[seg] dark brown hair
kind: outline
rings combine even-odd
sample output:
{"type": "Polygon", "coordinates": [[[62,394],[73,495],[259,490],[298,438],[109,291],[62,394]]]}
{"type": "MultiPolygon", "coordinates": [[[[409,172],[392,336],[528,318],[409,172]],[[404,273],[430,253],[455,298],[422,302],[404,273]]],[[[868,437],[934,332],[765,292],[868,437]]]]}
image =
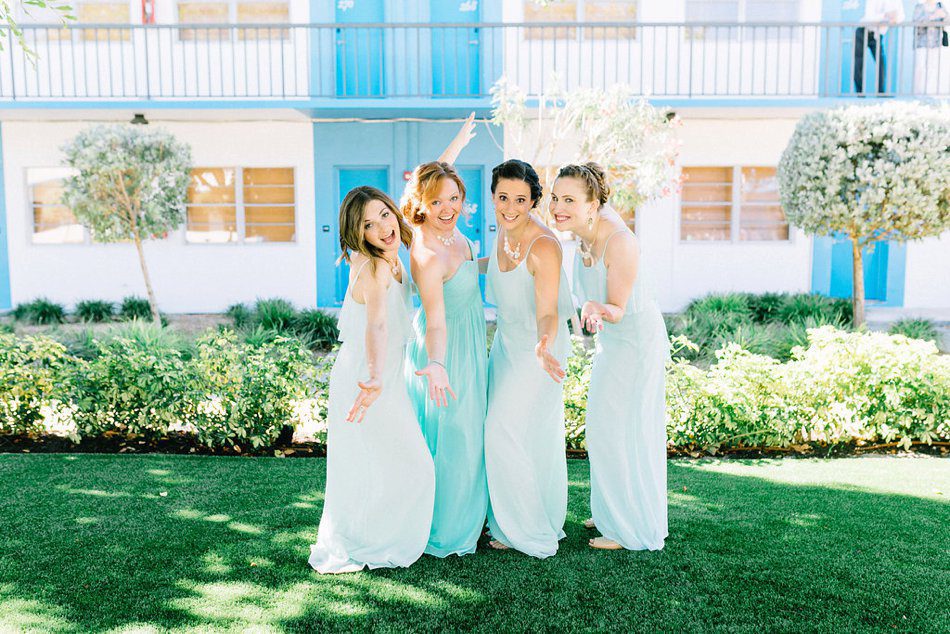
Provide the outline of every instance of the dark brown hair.
{"type": "Polygon", "coordinates": [[[585,183],[587,193],[589,200],[597,200],[601,206],[605,205],[609,199],[611,191],[606,181],[606,174],[602,167],[598,164],[594,162],[589,162],[582,165],[573,164],[564,166],[559,170],[557,178],[567,177],[576,178],[585,183]]]}
{"type": "Polygon", "coordinates": [[[422,164],[415,168],[409,181],[406,186],[405,192],[401,200],[401,209],[403,216],[415,225],[420,225],[425,221],[426,213],[423,208],[436,198],[441,182],[444,178],[450,178],[457,184],[462,201],[464,202],[466,191],[464,183],[452,165],[444,162],[435,161],[422,164]]]}
{"type": "Polygon", "coordinates": [[[363,216],[366,205],[375,200],[384,203],[389,210],[395,214],[398,223],[400,240],[406,247],[410,245],[412,237],[412,231],[392,199],[382,191],[372,186],[359,186],[349,191],[341,204],[339,214],[339,235],[341,251],[340,259],[349,262],[351,257],[351,252],[359,252],[371,258],[380,258],[383,254],[382,250],[366,241],[364,234],[364,220],[363,216]]]}

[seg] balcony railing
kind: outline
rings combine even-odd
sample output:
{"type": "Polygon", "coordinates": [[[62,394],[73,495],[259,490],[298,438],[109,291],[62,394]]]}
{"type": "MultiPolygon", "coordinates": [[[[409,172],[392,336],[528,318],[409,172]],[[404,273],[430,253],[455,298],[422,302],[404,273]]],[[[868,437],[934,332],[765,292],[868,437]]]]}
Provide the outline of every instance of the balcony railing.
{"type": "MultiPolygon", "coordinates": [[[[415,99],[486,98],[493,83],[503,75],[530,96],[546,92],[558,81],[562,87],[604,88],[623,83],[644,96],[671,99],[734,99],[799,100],[855,96],[854,63],[858,23],[727,24],[723,23],[563,23],[515,24],[350,24],[78,25],[64,29],[56,25],[23,25],[26,44],[38,54],[34,62],[15,44],[0,53],[0,101],[135,100],[290,100],[411,98],[415,99]]],[[[865,59],[864,92],[869,95],[950,98],[950,47],[914,48],[917,37],[941,37],[936,23],[907,23],[892,28],[868,48],[866,32],[858,47],[865,59]],[[877,62],[883,53],[886,69],[879,79],[877,62]]]]}

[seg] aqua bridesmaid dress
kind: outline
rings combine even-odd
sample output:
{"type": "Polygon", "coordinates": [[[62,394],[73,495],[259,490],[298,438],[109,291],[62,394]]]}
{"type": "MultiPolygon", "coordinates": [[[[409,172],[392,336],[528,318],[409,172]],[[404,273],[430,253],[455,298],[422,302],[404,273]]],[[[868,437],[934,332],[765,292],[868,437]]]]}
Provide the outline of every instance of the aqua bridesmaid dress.
{"type": "Polygon", "coordinates": [[[338,319],[341,345],[331,372],[329,385],[327,478],[323,512],[319,525],[317,543],[312,545],[308,564],[321,573],[353,572],[364,568],[407,567],[422,555],[429,535],[435,488],[433,463],[421,431],[404,381],[405,347],[411,337],[409,280],[404,270],[402,284],[393,279],[387,291],[387,331],[385,365],[381,378],[383,387],[377,399],[366,411],[362,422],[346,422],[346,417],[359,392],[357,382],[368,379],[365,345],[366,305],[356,303],[347,292],[338,319]]]}
{"type": "Polygon", "coordinates": [[[484,309],[479,283],[479,271],[473,244],[467,241],[473,258],[462,263],[454,275],[443,284],[447,336],[445,364],[450,384],[458,399],[448,398],[448,406],[439,407],[429,398],[427,378],[415,376],[415,371],[429,365],[425,346],[426,318],[424,310],[420,308],[414,320],[415,337],[408,349],[407,380],[422,430],[435,464],[435,503],[426,553],[440,557],[473,553],[485,523],[488,501],[484,456],[484,426],[487,397],[487,342],[484,309]]]}
{"type": "MultiPolygon", "coordinates": [[[[591,474],[591,506],[594,523],[603,536],[631,550],[660,550],[668,533],[666,471],[665,368],[669,355],[669,340],[661,312],[643,280],[644,273],[641,265],[622,319],[616,324],[606,323],[598,335],[589,388],[585,431],[591,474]]],[[[574,291],[581,303],[591,300],[606,302],[607,275],[602,256],[589,267],[583,264],[581,256],[576,254],[574,266],[574,291]]],[[[605,240],[604,253],[610,239],[626,230],[619,230],[605,240]]]]}
{"type": "MultiPolygon", "coordinates": [[[[536,358],[537,330],[534,280],[525,263],[527,254],[538,239],[554,239],[542,235],[529,245],[525,258],[512,270],[503,273],[499,268],[496,248],[492,249],[488,266],[486,291],[489,302],[497,306],[497,327],[489,359],[489,393],[485,432],[485,456],[490,497],[488,524],[492,537],[507,546],[540,559],[554,555],[562,538],[567,506],[567,477],[565,443],[563,388],[544,371],[536,358]]],[[[561,270],[558,303],[559,332],[548,348],[565,368],[570,349],[570,338],[566,322],[574,310],[566,275],[561,270]]]]}

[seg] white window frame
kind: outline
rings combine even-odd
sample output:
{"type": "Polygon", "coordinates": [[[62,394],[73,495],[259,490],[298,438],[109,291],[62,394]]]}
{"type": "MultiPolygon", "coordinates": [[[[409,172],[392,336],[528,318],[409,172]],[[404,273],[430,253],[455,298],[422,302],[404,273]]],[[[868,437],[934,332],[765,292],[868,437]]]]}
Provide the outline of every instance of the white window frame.
{"type": "MultiPolygon", "coordinates": [[[[226,4],[228,11],[226,22],[229,26],[227,38],[221,37],[214,41],[238,41],[238,31],[244,23],[237,22],[237,6],[243,0],[175,0],[173,17],[175,25],[179,26],[178,35],[180,41],[182,31],[188,28],[199,29],[208,28],[206,24],[181,22],[179,8],[180,4],[187,3],[226,4]]],[[[292,22],[293,15],[293,3],[289,0],[258,0],[263,2],[270,1],[287,3],[287,23],[275,23],[266,30],[265,36],[250,40],[246,38],[241,41],[277,41],[290,39],[291,35],[289,26],[292,22]],[[279,31],[275,36],[270,33],[274,30],[279,31]]],[[[244,0],[253,3],[256,0],[244,0]]],[[[202,41],[199,37],[197,39],[191,41],[202,41]]]]}
{"type": "MultiPolygon", "coordinates": [[[[770,26],[764,29],[764,34],[762,28],[751,30],[747,27],[734,28],[735,33],[720,34],[715,31],[708,35],[704,33],[702,36],[692,36],[689,24],[695,22],[702,24],[709,23],[716,25],[716,20],[705,21],[690,19],[689,10],[690,5],[702,4],[702,0],[686,0],[684,6],[684,21],[687,25],[684,31],[684,39],[724,41],[767,39],[779,41],[797,41],[801,39],[801,30],[796,28],[787,26],[787,22],[777,22],[775,27],[770,26]],[[774,27],[776,36],[771,37],[771,31],[774,27]]],[[[747,22],[747,0],[723,0],[723,2],[730,1],[737,5],[737,24],[741,25],[747,22]]],[[[789,22],[801,22],[802,8],[802,0],[781,0],[781,4],[790,4],[795,6],[795,17],[789,22]]],[[[722,25],[728,25],[733,23],[723,20],[722,25]]]]}
{"type": "MultiPolygon", "coordinates": [[[[222,242],[209,242],[191,241],[187,239],[188,221],[188,213],[187,209],[190,205],[186,201],[185,218],[181,228],[180,234],[184,244],[193,247],[267,246],[274,247],[295,245],[299,244],[298,201],[298,191],[297,170],[296,166],[289,165],[239,166],[217,165],[206,164],[205,167],[217,169],[235,169],[235,231],[237,235],[237,240],[222,242]],[[244,186],[243,177],[244,169],[290,169],[293,173],[293,182],[294,202],[292,206],[293,210],[293,240],[283,241],[248,241],[246,234],[246,208],[244,200],[244,186]]],[[[250,203],[250,207],[261,206],[275,206],[261,203],[250,203]]]]}
{"type": "Polygon", "coordinates": [[[767,240],[763,239],[747,240],[740,239],[742,197],[742,169],[756,167],[778,167],[770,165],[748,163],[750,164],[705,164],[685,165],[681,166],[682,170],[693,168],[727,168],[732,170],[731,188],[732,192],[730,211],[730,236],[728,240],[688,240],[683,238],[682,214],[684,201],[681,193],[677,213],[677,223],[676,230],[678,243],[682,245],[742,245],[746,244],[759,245],[790,245],[794,243],[794,231],[786,216],[785,223],[788,228],[788,237],[783,240],[767,240]]]}
{"type": "Polygon", "coordinates": [[[26,207],[28,232],[27,241],[31,247],[46,248],[79,247],[92,244],[90,233],[87,227],[81,225],[83,240],[74,242],[38,242],[34,240],[36,226],[33,207],[34,198],[33,186],[30,182],[29,175],[30,170],[48,170],[52,173],[62,173],[62,176],[51,176],[51,178],[59,178],[64,179],[76,173],[69,167],[29,166],[23,169],[23,183],[26,194],[26,207]]]}

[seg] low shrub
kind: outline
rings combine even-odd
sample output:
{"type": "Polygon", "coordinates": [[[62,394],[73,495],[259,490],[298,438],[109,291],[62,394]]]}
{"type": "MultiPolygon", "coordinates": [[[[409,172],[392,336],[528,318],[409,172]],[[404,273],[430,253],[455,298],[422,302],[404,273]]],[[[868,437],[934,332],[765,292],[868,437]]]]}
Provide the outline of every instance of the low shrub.
{"type": "Polygon", "coordinates": [[[225,313],[228,317],[232,319],[235,328],[243,328],[249,324],[253,316],[253,312],[243,303],[237,303],[228,307],[225,313]]]}
{"type": "Polygon", "coordinates": [[[140,320],[152,320],[151,308],[147,299],[135,296],[127,296],[122,301],[119,310],[119,314],[122,319],[127,320],[139,319],[140,320]]]}
{"type": "Polygon", "coordinates": [[[850,323],[852,316],[852,306],[850,300],[837,298],[831,298],[812,293],[801,293],[788,296],[782,306],[778,308],[777,320],[787,325],[805,322],[810,319],[820,323],[850,323]]]}
{"type": "Polygon", "coordinates": [[[17,434],[34,435],[43,433],[72,437],[76,436],[75,427],[69,425],[69,380],[77,361],[69,356],[64,346],[50,338],[41,336],[21,338],[9,333],[0,334],[0,434],[17,434]]]}
{"type": "Polygon", "coordinates": [[[100,300],[83,300],[76,303],[74,314],[80,321],[89,322],[103,322],[111,320],[115,311],[115,305],[111,302],[100,300]]]}
{"type": "Polygon", "coordinates": [[[296,316],[293,323],[293,330],[296,335],[308,343],[310,347],[328,349],[337,343],[339,332],[336,317],[319,309],[305,309],[296,316]]]}
{"type": "Polygon", "coordinates": [[[126,332],[118,332],[104,341],[96,341],[96,353],[94,358],[81,366],[73,383],[73,398],[77,407],[76,420],[83,435],[97,435],[109,431],[159,438],[167,433],[171,425],[187,418],[190,414],[188,396],[194,382],[193,376],[180,349],[166,338],[149,334],[143,324],[126,332]]]}
{"type": "Polygon", "coordinates": [[[299,402],[312,395],[315,367],[310,353],[296,340],[280,337],[261,345],[241,344],[232,330],[208,334],[198,341],[194,367],[195,383],[192,387],[193,412],[184,430],[193,432],[201,443],[210,446],[248,443],[255,448],[272,445],[286,425],[293,425],[299,402]]]}
{"type": "Polygon", "coordinates": [[[273,330],[280,333],[291,334],[297,315],[297,311],[289,301],[279,298],[260,299],[255,303],[254,316],[254,325],[259,326],[267,330],[273,330]]]}
{"type": "Polygon", "coordinates": [[[12,311],[12,315],[15,320],[38,325],[53,324],[64,323],[66,312],[63,305],[44,298],[38,298],[29,302],[18,304],[12,311]]]}
{"type": "Polygon", "coordinates": [[[909,338],[931,341],[937,341],[938,332],[934,323],[926,319],[904,318],[892,324],[889,330],[889,334],[898,334],[903,335],[909,338]]]}

